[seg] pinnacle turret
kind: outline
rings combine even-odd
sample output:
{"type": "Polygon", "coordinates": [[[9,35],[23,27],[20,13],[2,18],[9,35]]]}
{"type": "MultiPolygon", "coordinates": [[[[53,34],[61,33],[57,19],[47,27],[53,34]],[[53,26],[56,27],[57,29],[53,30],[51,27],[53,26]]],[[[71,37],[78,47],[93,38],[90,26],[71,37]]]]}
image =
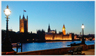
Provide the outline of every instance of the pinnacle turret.
{"type": "Polygon", "coordinates": [[[23,14],[23,19],[25,19],[25,16],[23,14]]]}

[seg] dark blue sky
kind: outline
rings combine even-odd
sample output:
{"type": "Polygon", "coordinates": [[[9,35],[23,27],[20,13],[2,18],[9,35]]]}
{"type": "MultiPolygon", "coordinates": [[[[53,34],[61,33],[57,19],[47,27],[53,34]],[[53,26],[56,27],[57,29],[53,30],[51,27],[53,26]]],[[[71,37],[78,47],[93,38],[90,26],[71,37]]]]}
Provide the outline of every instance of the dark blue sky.
{"type": "Polygon", "coordinates": [[[1,27],[1,29],[6,29],[6,21],[5,17],[6,17],[3,11],[5,11],[3,10],[7,8],[6,7],[8,4],[10,11],[11,9],[11,15],[8,17],[10,18],[9,21],[9,29],[12,29],[14,31],[19,31],[19,18],[20,14],[22,18],[23,14],[23,10],[26,10],[26,12],[24,12],[25,17],[27,17],[28,14],[28,32],[32,32],[31,31],[35,33],[36,33],[37,30],[41,30],[44,29],[47,33],[48,25],[49,23],[52,30],[55,30],[56,28],[57,32],[62,31],[63,24],[64,24],[66,28],[66,32],[69,33],[74,32],[72,33],[79,34],[82,30],[81,28],[82,22],[85,26],[84,33],[87,34],[94,34],[95,30],[95,10],[94,12],[95,8],[95,1],[1,1],[2,4],[1,11],[2,18],[1,21],[2,19],[1,24],[2,22],[1,27]]]}

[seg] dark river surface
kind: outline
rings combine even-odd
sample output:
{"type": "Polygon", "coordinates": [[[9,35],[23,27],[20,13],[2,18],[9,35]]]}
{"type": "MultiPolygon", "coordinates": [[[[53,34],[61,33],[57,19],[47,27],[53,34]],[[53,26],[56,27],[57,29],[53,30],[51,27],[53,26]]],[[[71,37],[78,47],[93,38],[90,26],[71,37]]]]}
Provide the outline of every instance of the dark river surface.
{"type": "MultiPolygon", "coordinates": [[[[62,48],[67,47],[71,47],[66,45],[70,45],[70,44],[75,42],[76,43],[81,43],[81,41],[59,41],[57,42],[42,42],[38,43],[40,42],[27,43],[23,43],[22,45],[22,52],[33,51],[42,50],[51,49],[62,48]]],[[[85,41],[86,46],[87,45],[91,45],[95,44],[95,41],[85,41]]],[[[18,47],[18,52],[21,52],[21,46],[19,49],[18,47]]],[[[16,48],[13,48],[14,51],[16,51],[16,48]]]]}

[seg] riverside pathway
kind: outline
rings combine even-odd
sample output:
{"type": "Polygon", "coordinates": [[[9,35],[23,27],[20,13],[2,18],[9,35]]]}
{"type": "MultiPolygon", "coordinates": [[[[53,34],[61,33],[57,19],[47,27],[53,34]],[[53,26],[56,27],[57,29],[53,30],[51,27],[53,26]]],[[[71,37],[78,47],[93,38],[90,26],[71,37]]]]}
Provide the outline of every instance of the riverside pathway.
{"type": "MultiPolygon", "coordinates": [[[[95,49],[89,49],[85,51],[83,51],[81,52],[86,54],[84,55],[95,55],[95,49]]],[[[70,54],[63,54],[66,55],[72,55],[70,54]]]]}
{"type": "Polygon", "coordinates": [[[86,54],[84,55],[95,55],[95,49],[89,49],[85,51],[83,51],[81,52],[86,54]]]}

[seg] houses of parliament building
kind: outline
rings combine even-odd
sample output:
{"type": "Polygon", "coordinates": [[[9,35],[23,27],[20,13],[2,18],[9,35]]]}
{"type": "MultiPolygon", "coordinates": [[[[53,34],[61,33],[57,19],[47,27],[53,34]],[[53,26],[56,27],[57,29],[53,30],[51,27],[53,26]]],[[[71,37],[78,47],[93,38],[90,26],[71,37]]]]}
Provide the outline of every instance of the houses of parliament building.
{"type": "MultiPolygon", "coordinates": [[[[45,40],[73,40],[74,38],[74,34],[72,33],[66,35],[66,32],[65,25],[63,25],[62,32],[62,34],[58,34],[57,35],[56,30],[51,30],[50,25],[48,27],[48,31],[49,32],[45,33],[45,40]]],[[[22,19],[20,15],[19,17],[20,21],[20,33],[24,33],[28,32],[28,15],[26,19],[24,15],[23,15],[22,19]]]]}
{"type": "Polygon", "coordinates": [[[48,32],[49,33],[45,34],[45,40],[74,40],[74,34],[73,33],[67,34],[66,33],[65,25],[63,25],[62,32],[62,34],[58,34],[57,35],[56,30],[51,30],[50,25],[48,27],[48,32]]]}

